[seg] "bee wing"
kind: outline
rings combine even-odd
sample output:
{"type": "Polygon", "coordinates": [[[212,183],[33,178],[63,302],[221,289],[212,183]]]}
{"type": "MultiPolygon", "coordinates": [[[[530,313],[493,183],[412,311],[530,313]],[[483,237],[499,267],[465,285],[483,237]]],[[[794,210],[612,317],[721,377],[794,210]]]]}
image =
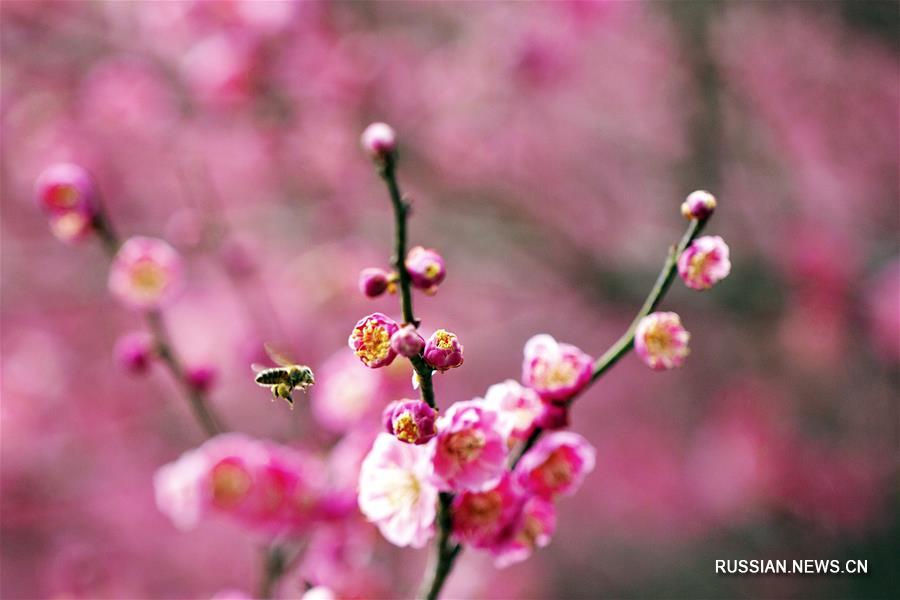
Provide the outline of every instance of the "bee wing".
{"type": "Polygon", "coordinates": [[[278,350],[270,343],[265,343],[264,346],[266,352],[273,362],[281,366],[285,367],[293,365],[295,363],[278,350]]]}
{"type": "Polygon", "coordinates": [[[251,370],[255,373],[259,373],[261,371],[265,370],[267,367],[258,363],[252,363],[250,366],[251,370]]]}

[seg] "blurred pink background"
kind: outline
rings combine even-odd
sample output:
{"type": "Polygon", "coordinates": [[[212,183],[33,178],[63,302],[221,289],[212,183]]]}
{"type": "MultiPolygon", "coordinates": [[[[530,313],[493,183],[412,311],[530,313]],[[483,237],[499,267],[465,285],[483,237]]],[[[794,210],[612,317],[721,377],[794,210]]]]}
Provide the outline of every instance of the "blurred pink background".
{"type": "MultiPolygon", "coordinates": [[[[255,590],[263,541],[231,521],[210,519],[193,532],[178,532],[153,504],[152,474],[203,439],[167,372],[157,367],[145,378],[124,375],[112,361],[112,347],[120,334],[141,327],[141,319],[106,293],[107,259],[95,240],[69,247],[54,240],[30,196],[34,178],[60,159],[85,164],[97,178],[107,208],[121,233],[165,237],[188,258],[189,289],[166,314],[176,345],[189,364],[214,363],[220,374],[211,402],[235,429],[327,454],[345,431],[377,427],[378,404],[351,426],[323,416],[321,384],[291,412],[253,384],[249,366],[266,340],[277,341],[320,373],[334,353],[348,354],[345,338],[358,318],[377,309],[396,316],[397,298],[364,299],[355,288],[360,268],[387,265],[392,222],[388,197],[357,139],[372,120],[391,122],[400,135],[400,180],[415,202],[409,242],[441,249],[450,274],[435,298],[415,297],[427,331],[446,326],[466,344],[466,366],[435,381],[440,405],[481,395],[490,384],[519,376],[522,344],[543,331],[598,355],[623,332],[684,225],[677,207],[691,189],[709,188],[720,200],[709,230],[729,241],[733,274],[709,293],[695,294],[676,281],[663,307],[678,312],[692,335],[692,353],[683,369],[653,374],[631,354],[575,404],[572,427],[596,445],[598,464],[578,495],[560,503],[556,539],[527,562],[498,572],[479,553],[466,551],[450,580],[445,597],[886,597],[897,593],[897,479],[900,373],[900,260],[898,256],[898,17],[895,3],[556,2],[551,4],[229,2],[3,2],[2,33],[2,413],[0,597],[7,598],[208,598],[225,589],[255,590]],[[716,558],[868,558],[866,577],[724,577],[713,574],[716,558]]],[[[429,552],[391,548],[370,526],[357,525],[366,554],[362,597],[409,596],[414,590],[429,552]]],[[[301,576],[291,572],[282,583],[281,596],[300,594],[301,576]]],[[[327,531],[307,555],[327,556],[327,531]]]]}

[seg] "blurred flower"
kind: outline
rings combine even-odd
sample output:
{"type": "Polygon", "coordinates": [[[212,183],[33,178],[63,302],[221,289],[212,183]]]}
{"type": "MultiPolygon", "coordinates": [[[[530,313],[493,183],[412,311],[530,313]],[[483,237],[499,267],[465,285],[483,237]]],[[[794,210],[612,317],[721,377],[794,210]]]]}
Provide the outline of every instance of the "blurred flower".
{"type": "Polygon", "coordinates": [[[373,369],[389,365],[396,356],[396,352],[391,348],[390,337],[400,328],[396,322],[382,313],[374,313],[358,321],[348,340],[350,347],[365,365],[373,369]]]}
{"type": "Polygon", "coordinates": [[[428,449],[423,446],[402,443],[393,436],[386,433],[380,433],[362,465],[359,482],[359,507],[368,520],[374,523],[388,541],[397,546],[423,547],[433,535],[438,491],[430,482],[432,467],[428,449]]]}
{"type": "Polygon", "coordinates": [[[536,548],[544,547],[549,543],[556,528],[556,513],[553,503],[538,496],[533,496],[526,500],[521,510],[511,525],[506,528],[492,546],[491,551],[494,556],[494,563],[497,568],[504,568],[528,558],[536,548]]]}
{"type": "Polygon", "coordinates": [[[384,123],[378,122],[371,124],[366,128],[361,136],[361,144],[363,148],[374,159],[382,158],[396,149],[396,134],[393,128],[384,123]]]}
{"type": "Polygon", "coordinates": [[[573,345],[558,343],[552,336],[545,334],[538,334],[529,339],[524,348],[524,356],[522,380],[525,385],[533,389],[546,401],[565,401],[581,390],[590,381],[593,364],[592,358],[573,345]]]}
{"type": "Polygon", "coordinates": [[[425,346],[425,341],[413,325],[408,324],[401,327],[391,338],[391,347],[399,354],[405,357],[410,358],[417,356],[422,352],[425,346]]]}
{"type": "Polygon", "coordinates": [[[163,240],[145,237],[132,237],[122,244],[111,265],[109,277],[109,289],[118,299],[127,305],[141,309],[151,309],[156,308],[171,300],[180,288],[183,271],[182,259],[175,249],[163,240]]]}
{"type": "Polygon", "coordinates": [[[123,335],[116,341],[113,352],[116,363],[127,372],[138,374],[146,372],[152,360],[154,351],[153,337],[145,331],[135,331],[123,335]]]}
{"type": "Polygon", "coordinates": [[[534,390],[524,387],[515,380],[509,379],[503,382],[490,386],[484,396],[484,404],[499,413],[501,428],[511,441],[526,439],[533,429],[536,421],[540,416],[543,410],[543,404],[540,398],[534,390]]]}
{"type": "Polygon", "coordinates": [[[453,535],[459,542],[479,548],[485,548],[495,543],[500,535],[518,516],[524,502],[525,497],[509,475],[505,474],[497,485],[485,491],[465,491],[456,495],[452,504],[453,526],[453,535]]]}
{"type": "Polygon", "coordinates": [[[429,365],[442,372],[462,365],[464,361],[463,354],[463,348],[456,335],[443,329],[438,329],[428,340],[424,349],[424,358],[429,365]]]}
{"type": "Polygon", "coordinates": [[[634,344],[636,352],[643,362],[655,370],[670,369],[681,366],[689,353],[688,342],[691,335],[683,328],[679,316],[673,312],[654,312],[642,319],[636,328],[634,344]]]}
{"type": "Polygon", "coordinates": [[[35,199],[38,205],[49,217],[52,231],[60,240],[68,242],[82,238],[91,230],[98,206],[96,187],[92,179],[85,169],[77,165],[66,163],[59,163],[46,168],[39,176],[35,184],[35,199]]]}
{"type": "Polygon", "coordinates": [[[689,288],[697,290],[705,290],[726,277],[730,274],[731,266],[729,258],[729,248],[722,238],[718,236],[704,236],[694,240],[685,250],[678,259],[678,272],[684,282],[689,288]]]}
{"type": "Polygon", "coordinates": [[[870,284],[866,286],[866,300],[869,334],[876,350],[876,356],[890,363],[900,362],[900,260],[895,260],[882,267],[875,275],[870,284]]]}
{"type": "Polygon", "coordinates": [[[337,600],[337,596],[330,588],[323,586],[315,586],[306,591],[302,596],[300,600],[337,600]]]}
{"type": "Polygon", "coordinates": [[[218,372],[215,366],[208,364],[201,364],[186,367],[185,377],[192,387],[201,392],[208,392],[213,386],[218,376],[218,372]]]}
{"type": "Polygon", "coordinates": [[[275,532],[304,528],[315,518],[322,479],[321,467],[315,459],[296,450],[251,438],[243,434],[229,433],[212,438],[199,447],[184,454],[177,460],[160,468],[153,479],[158,508],[169,517],[178,528],[187,529],[193,528],[204,514],[215,511],[228,514],[249,526],[275,532]]]}
{"type": "Polygon", "coordinates": [[[593,470],[595,463],[595,451],[588,441],[577,433],[559,431],[545,435],[524,455],[517,465],[515,470],[518,483],[528,492],[550,499],[558,495],[572,495],[581,484],[585,476],[593,470]]]}
{"type": "Polygon", "coordinates": [[[456,402],[437,421],[438,435],[431,446],[434,464],[434,474],[442,489],[457,491],[467,490],[478,491],[494,486],[504,474],[507,455],[507,444],[500,427],[499,414],[479,401],[456,402]]]}
{"type": "Polygon", "coordinates": [[[446,278],[446,268],[442,256],[432,249],[427,249],[421,246],[416,246],[410,249],[405,260],[405,265],[411,279],[412,285],[432,295],[437,292],[437,287],[446,278]]]}
{"type": "Polygon", "coordinates": [[[435,410],[426,403],[420,400],[402,400],[393,402],[386,407],[383,414],[383,421],[387,432],[394,436],[402,442],[420,445],[428,442],[436,435],[435,422],[437,416],[435,410]]]}
{"type": "Polygon", "coordinates": [[[380,268],[373,267],[364,269],[360,272],[358,285],[361,293],[367,297],[372,298],[380,296],[388,289],[390,280],[390,273],[380,268]]]}
{"type": "Polygon", "coordinates": [[[387,400],[389,390],[382,372],[363,367],[355,357],[344,350],[336,353],[326,360],[316,372],[317,384],[311,396],[311,410],[317,422],[327,430],[335,432],[346,432],[375,416],[387,400]]]}
{"type": "Polygon", "coordinates": [[[709,192],[702,190],[697,190],[688,195],[686,199],[681,206],[682,215],[687,219],[703,219],[708,217],[714,212],[717,203],[715,197],[709,192]]]}

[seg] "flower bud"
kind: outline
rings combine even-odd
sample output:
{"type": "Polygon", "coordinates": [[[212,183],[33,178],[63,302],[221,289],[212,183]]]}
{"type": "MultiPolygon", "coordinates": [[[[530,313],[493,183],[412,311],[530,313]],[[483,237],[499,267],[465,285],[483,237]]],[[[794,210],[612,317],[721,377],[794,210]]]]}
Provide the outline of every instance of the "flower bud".
{"type": "Polygon", "coordinates": [[[411,358],[420,354],[423,350],[425,346],[425,341],[413,325],[405,325],[398,330],[391,338],[391,346],[395,352],[407,358],[411,358]]]}
{"type": "Polygon", "coordinates": [[[108,282],[110,291],[121,301],[133,307],[141,309],[155,309],[172,298],[180,287],[183,269],[181,257],[175,249],[163,240],[144,237],[134,237],[129,239],[122,245],[112,263],[108,282]]]}
{"type": "Polygon", "coordinates": [[[716,198],[710,193],[703,190],[697,190],[688,195],[686,199],[681,206],[682,215],[687,219],[704,219],[709,217],[714,211],[716,207],[716,198]]]}
{"type": "Polygon", "coordinates": [[[213,386],[217,378],[218,374],[217,370],[214,366],[205,364],[191,366],[186,369],[185,376],[189,384],[195,389],[201,392],[208,392],[213,386]]]}
{"type": "Polygon", "coordinates": [[[135,331],[122,336],[116,341],[113,351],[114,359],[119,366],[129,373],[138,374],[145,373],[151,362],[154,350],[152,337],[149,333],[142,331],[135,331]]]}
{"type": "Polygon", "coordinates": [[[655,370],[662,370],[680,367],[689,353],[688,343],[690,335],[681,324],[680,318],[675,312],[655,312],[643,318],[639,323],[635,333],[634,347],[637,354],[648,366],[655,370]]]}
{"type": "Polygon", "coordinates": [[[460,343],[456,335],[443,329],[439,329],[430,337],[425,346],[424,353],[424,357],[427,363],[436,369],[443,372],[451,368],[455,368],[460,366],[464,363],[463,354],[463,347],[460,343]]]}
{"type": "Polygon", "coordinates": [[[361,144],[364,150],[374,159],[380,159],[395,151],[396,147],[396,134],[393,128],[386,124],[381,122],[377,122],[369,125],[364,131],[361,137],[361,144]]]}
{"type": "Polygon", "coordinates": [[[383,294],[388,288],[390,281],[390,273],[380,268],[364,268],[360,273],[358,282],[358,286],[361,293],[369,298],[374,298],[383,294]]]}
{"type": "Polygon", "coordinates": [[[391,337],[399,328],[398,324],[392,319],[381,313],[374,313],[358,321],[351,334],[348,341],[350,347],[365,365],[371,368],[379,368],[389,365],[395,358],[397,353],[391,346],[391,337]]]}
{"type": "Polygon", "coordinates": [[[444,279],[446,275],[446,271],[443,258],[434,249],[427,249],[421,246],[416,246],[409,250],[405,261],[405,265],[413,285],[417,288],[421,289],[430,294],[436,293],[437,287],[444,279]]]}
{"type": "Polygon", "coordinates": [[[92,179],[85,169],[74,164],[60,163],[49,167],[40,174],[35,185],[35,200],[39,207],[49,216],[51,229],[56,237],[64,241],[74,241],[83,237],[91,230],[97,209],[97,191],[92,179]]]}
{"type": "Polygon", "coordinates": [[[567,428],[569,425],[569,404],[559,404],[551,402],[545,402],[540,413],[535,422],[535,424],[543,429],[552,431],[567,428]]]}
{"type": "Polygon", "coordinates": [[[418,400],[402,400],[390,403],[383,413],[383,422],[388,433],[395,436],[399,440],[406,443],[420,445],[426,443],[436,435],[435,423],[437,416],[435,411],[425,402],[418,400]]]}
{"type": "Polygon", "coordinates": [[[720,236],[704,236],[694,240],[678,259],[678,272],[684,282],[689,288],[697,290],[704,290],[709,288],[719,281],[727,277],[731,269],[728,246],[720,236]]]}

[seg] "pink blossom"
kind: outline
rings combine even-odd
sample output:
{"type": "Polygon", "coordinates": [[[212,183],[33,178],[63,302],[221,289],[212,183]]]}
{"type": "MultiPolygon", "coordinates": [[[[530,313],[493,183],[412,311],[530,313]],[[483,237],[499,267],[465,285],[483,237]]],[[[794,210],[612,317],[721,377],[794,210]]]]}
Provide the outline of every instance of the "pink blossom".
{"type": "Polygon", "coordinates": [[[558,343],[551,335],[541,334],[530,338],[524,347],[523,383],[534,390],[546,401],[565,401],[581,390],[590,381],[593,364],[592,358],[573,345],[558,343]]]}
{"type": "Polygon", "coordinates": [[[187,367],[185,377],[192,387],[201,392],[208,392],[214,385],[218,376],[218,371],[215,366],[208,364],[200,364],[187,367]]]}
{"type": "Polygon", "coordinates": [[[703,219],[707,218],[712,214],[716,207],[716,198],[710,193],[703,190],[697,190],[688,195],[686,199],[681,206],[682,215],[687,219],[703,219]]]}
{"type": "Polygon", "coordinates": [[[212,438],[199,447],[187,452],[174,462],[160,468],[154,477],[157,505],[179,528],[188,529],[196,525],[203,515],[212,512],[224,513],[254,528],[275,532],[305,528],[316,516],[322,478],[321,467],[315,459],[299,451],[276,444],[254,439],[242,434],[228,433],[212,438]]]}
{"type": "Polygon", "coordinates": [[[538,496],[533,496],[526,500],[521,510],[510,526],[502,533],[489,549],[494,557],[494,563],[497,568],[503,568],[525,560],[531,555],[536,548],[544,547],[549,543],[556,528],[556,512],[552,502],[538,496]]]}
{"type": "Polygon", "coordinates": [[[570,405],[565,403],[561,404],[550,402],[543,403],[542,412],[535,421],[535,425],[544,429],[553,431],[554,430],[564,429],[568,427],[570,422],[570,405]]]}
{"type": "Polygon", "coordinates": [[[391,339],[391,346],[397,353],[408,358],[411,358],[420,354],[423,350],[425,346],[425,341],[413,325],[409,324],[402,327],[394,333],[391,339]]]}
{"type": "Polygon", "coordinates": [[[425,346],[423,355],[426,361],[429,365],[442,372],[462,365],[464,361],[463,352],[463,347],[455,334],[443,329],[439,329],[430,337],[425,346]]]}
{"type": "Polygon", "coordinates": [[[388,433],[380,433],[364,461],[360,472],[358,501],[360,509],[370,522],[374,523],[388,541],[398,546],[423,547],[433,535],[438,491],[431,482],[432,468],[428,447],[402,443],[388,433]]]}
{"type": "Polygon", "coordinates": [[[446,278],[446,270],[443,258],[437,251],[419,246],[410,249],[405,260],[405,265],[413,285],[429,294],[436,293],[438,286],[446,278]]]}
{"type": "Polygon", "coordinates": [[[517,465],[515,471],[518,483],[528,492],[550,499],[560,495],[571,495],[577,490],[586,475],[593,470],[595,463],[595,450],[586,439],[577,433],[565,431],[557,431],[545,435],[522,458],[517,465]]]}
{"type": "Polygon", "coordinates": [[[654,370],[670,369],[681,366],[689,352],[688,344],[690,335],[681,324],[680,318],[675,312],[655,312],[643,318],[636,329],[634,343],[635,351],[641,359],[654,370]]]}
{"type": "Polygon", "coordinates": [[[695,239],[678,259],[678,272],[684,282],[689,288],[697,290],[706,290],[724,278],[730,273],[731,265],[729,258],[729,248],[722,238],[718,236],[705,236],[695,239]]]}
{"type": "Polygon", "coordinates": [[[386,407],[383,413],[383,421],[387,432],[394,436],[402,442],[420,445],[428,442],[436,436],[435,421],[437,417],[436,411],[426,403],[420,400],[402,400],[393,402],[386,407]]]}
{"type": "Polygon", "coordinates": [[[396,133],[392,127],[382,122],[377,122],[371,124],[366,128],[361,136],[361,144],[364,150],[373,158],[380,158],[392,152],[396,149],[396,133]]]}
{"type": "Polygon", "coordinates": [[[365,365],[373,369],[389,365],[396,358],[396,353],[391,346],[390,341],[391,337],[399,328],[398,324],[392,319],[381,313],[376,312],[358,321],[348,340],[350,347],[365,365]]]}
{"type": "Polygon", "coordinates": [[[500,416],[496,411],[485,406],[482,401],[455,402],[437,422],[438,435],[431,447],[433,456],[435,476],[441,488],[454,491],[468,490],[477,491],[487,489],[495,485],[504,474],[507,455],[507,446],[505,437],[501,429],[500,416]]]}
{"type": "Polygon", "coordinates": [[[121,301],[130,306],[141,309],[151,309],[156,308],[171,300],[181,288],[183,267],[181,257],[175,249],[163,240],[145,237],[132,237],[122,244],[111,265],[108,284],[111,292],[121,301]]]}
{"type": "Polygon", "coordinates": [[[496,486],[483,491],[464,491],[455,496],[452,507],[453,523],[453,536],[460,542],[479,548],[484,548],[496,543],[498,538],[513,522],[518,516],[525,501],[525,497],[513,479],[506,473],[496,486]]]}
{"type": "Polygon", "coordinates": [[[123,335],[116,341],[113,352],[116,363],[126,371],[137,374],[146,372],[152,360],[154,351],[153,337],[145,331],[135,331],[123,335]]]}
{"type": "Polygon", "coordinates": [[[526,439],[533,429],[536,421],[543,412],[543,404],[539,396],[534,390],[524,387],[516,381],[510,379],[501,383],[495,384],[489,387],[484,397],[484,404],[496,411],[500,417],[500,427],[511,441],[526,439]]]}

